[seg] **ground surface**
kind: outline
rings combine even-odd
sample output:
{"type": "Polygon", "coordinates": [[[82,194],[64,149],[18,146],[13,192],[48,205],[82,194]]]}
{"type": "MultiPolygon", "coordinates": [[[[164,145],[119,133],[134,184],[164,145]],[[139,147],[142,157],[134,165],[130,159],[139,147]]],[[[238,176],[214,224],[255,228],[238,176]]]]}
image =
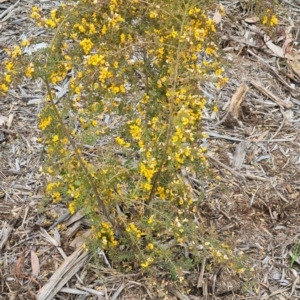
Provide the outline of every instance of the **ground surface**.
{"type": "MultiPolygon", "coordinates": [[[[104,263],[99,271],[91,262],[90,254],[76,250],[76,234],[80,237],[90,226],[79,213],[71,218],[65,208],[58,205],[48,206],[42,214],[39,209],[43,196],[44,179],[39,172],[43,159],[42,145],[38,143],[37,114],[41,108],[42,90],[37,86],[21,85],[0,102],[0,299],[34,299],[39,290],[39,299],[52,299],[50,292],[57,293],[55,299],[252,299],[300,299],[300,260],[297,255],[300,250],[300,175],[300,69],[297,63],[300,57],[299,47],[300,3],[283,1],[278,14],[280,24],[275,32],[261,31],[259,23],[253,23],[251,7],[237,1],[223,3],[227,13],[218,25],[224,55],[230,63],[226,66],[229,82],[225,88],[217,92],[210,84],[200,87],[210,103],[216,100],[220,110],[217,114],[205,113],[203,124],[209,138],[205,141],[214,173],[222,177],[217,184],[204,183],[205,197],[201,204],[200,225],[217,234],[220,238],[230,240],[236,252],[248,253],[248,263],[257,270],[247,279],[223,269],[201,274],[201,268],[186,275],[184,284],[180,286],[165,280],[164,274],[147,278],[138,273],[122,275],[104,263]],[[58,224],[62,224],[69,229],[64,232],[52,230],[58,224]]],[[[59,3],[52,1],[29,1],[16,2],[3,0],[0,4],[0,58],[6,57],[3,48],[12,45],[26,37],[46,34],[31,22],[27,15],[34,3],[48,10],[59,3]]]]}

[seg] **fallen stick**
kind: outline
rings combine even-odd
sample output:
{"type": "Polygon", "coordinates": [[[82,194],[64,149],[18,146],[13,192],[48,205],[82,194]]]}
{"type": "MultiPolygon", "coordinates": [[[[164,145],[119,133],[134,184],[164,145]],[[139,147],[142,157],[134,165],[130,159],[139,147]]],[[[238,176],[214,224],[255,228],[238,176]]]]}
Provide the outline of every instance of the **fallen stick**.
{"type": "Polygon", "coordinates": [[[259,91],[272,100],[281,107],[289,108],[293,107],[293,104],[291,103],[287,103],[282,100],[271,92],[269,91],[258,83],[254,81],[251,81],[251,84],[259,91]]]}
{"type": "Polygon", "coordinates": [[[81,246],[80,246],[66,259],[51,277],[47,283],[40,289],[37,295],[37,300],[49,300],[53,298],[63,287],[79,270],[79,269],[85,265],[91,254],[81,246]]]}

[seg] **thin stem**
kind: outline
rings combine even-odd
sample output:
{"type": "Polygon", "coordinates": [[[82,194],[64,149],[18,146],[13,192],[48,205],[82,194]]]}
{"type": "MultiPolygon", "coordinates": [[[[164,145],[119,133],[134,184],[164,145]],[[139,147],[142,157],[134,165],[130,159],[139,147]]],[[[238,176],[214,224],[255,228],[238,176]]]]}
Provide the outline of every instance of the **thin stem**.
{"type": "Polygon", "coordinates": [[[64,134],[67,138],[69,141],[77,159],[87,178],[93,191],[99,206],[102,210],[105,216],[108,220],[113,226],[115,225],[114,221],[111,218],[107,210],[103,200],[101,198],[95,183],[92,177],[86,167],[79,153],[78,149],[74,140],[71,134],[65,125],[61,116],[55,104],[51,91],[49,84],[47,80],[44,80],[46,85],[47,92],[49,96],[50,102],[56,116],[62,128],[64,134]]]}
{"type": "Polygon", "coordinates": [[[149,64],[147,60],[147,52],[144,46],[143,48],[143,55],[144,67],[145,81],[144,85],[145,83],[145,93],[148,94],[149,92],[149,79],[148,68],[149,64]]]}
{"type": "MultiPolygon", "coordinates": [[[[163,151],[163,155],[157,171],[154,176],[154,177],[151,190],[148,198],[146,202],[146,203],[150,203],[155,195],[155,193],[160,175],[161,175],[164,164],[166,163],[169,145],[170,144],[171,136],[173,129],[173,124],[174,104],[174,100],[176,88],[178,80],[178,73],[180,56],[182,51],[182,46],[180,42],[180,40],[177,49],[176,58],[176,62],[174,70],[174,77],[172,86],[172,90],[170,100],[170,117],[169,119],[167,133],[165,145],[163,151]]],[[[180,36],[182,36],[184,30],[184,26],[185,20],[187,13],[187,9],[186,9],[183,20],[182,21],[180,31],[180,36]]]]}

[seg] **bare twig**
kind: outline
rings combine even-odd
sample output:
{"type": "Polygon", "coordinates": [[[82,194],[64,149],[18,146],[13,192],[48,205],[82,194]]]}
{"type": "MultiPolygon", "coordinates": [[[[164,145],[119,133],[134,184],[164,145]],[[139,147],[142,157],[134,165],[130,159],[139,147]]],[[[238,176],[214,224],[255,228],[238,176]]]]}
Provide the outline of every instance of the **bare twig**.
{"type": "Polygon", "coordinates": [[[258,90],[272,100],[276,103],[281,107],[283,108],[284,107],[289,108],[293,107],[293,103],[287,103],[282,100],[277,96],[275,95],[271,92],[266,89],[261,85],[259,83],[252,80],[251,79],[251,84],[258,90]]]}
{"type": "Polygon", "coordinates": [[[227,170],[231,173],[237,178],[240,179],[245,180],[244,176],[241,174],[237,172],[233,169],[224,164],[217,159],[208,154],[207,153],[208,158],[212,160],[212,161],[216,163],[227,170]]]}
{"type": "Polygon", "coordinates": [[[197,287],[198,288],[202,288],[204,283],[204,279],[203,278],[206,265],[206,260],[207,258],[205,257],[202,262],[201,267],[200,273],[198,278],[197,287]]]}

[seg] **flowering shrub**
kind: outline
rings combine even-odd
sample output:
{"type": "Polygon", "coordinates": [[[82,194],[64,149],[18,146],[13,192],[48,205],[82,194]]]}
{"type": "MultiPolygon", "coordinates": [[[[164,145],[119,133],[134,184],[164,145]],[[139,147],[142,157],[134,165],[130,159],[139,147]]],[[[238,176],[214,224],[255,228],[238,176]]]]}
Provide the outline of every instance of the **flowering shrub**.
{"type": "Polygon", "coordinates": [[[200,147],[202,111],[206,103],[198,88],[199,83],[210,80],[220,87],[228,80],[222,76],[223,70],[218,48],[215,42],[215,24],[205,13],[210,1],[171,1],[155,0],[150,2],[139,0],[80,0],[67,2],[46,17],[41,8],[33,7],[31,16],[38,25],[53,31],[54,35],[50,45],[30,55],[20,56],[33,44],[39,44],[37,40],[24,40],[21,45],[7,51],[8,55],[0,89],[4,95],[8,90],[9,85],[16,82],[21,70],[28,80],[42,79],[45,84],[46,102],[40,116],[39,128],[43,131],[47,156],[44,170],[48,179],[46,193],[53,202],[65,202],[72,214],[82,207],[92,223],[91,248],[99,246],[107,251],[113,261],[121,261],[124,268],[139,266],[143,268],[158,264],[179,273],[179,269],[190,267],[208,253],[218,263],[228,262],[232,266],[234,256],[228,246],[213,244],[204,241],[198,227],[195,215],[200,197],[188,179],[188,175],[204,177],[209,167],[205,155],[206,148],[200,147]],[[181,255],[182,249],[186,249],[186,256],[181,255]]]}

